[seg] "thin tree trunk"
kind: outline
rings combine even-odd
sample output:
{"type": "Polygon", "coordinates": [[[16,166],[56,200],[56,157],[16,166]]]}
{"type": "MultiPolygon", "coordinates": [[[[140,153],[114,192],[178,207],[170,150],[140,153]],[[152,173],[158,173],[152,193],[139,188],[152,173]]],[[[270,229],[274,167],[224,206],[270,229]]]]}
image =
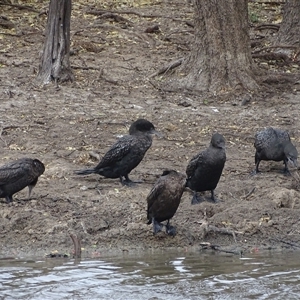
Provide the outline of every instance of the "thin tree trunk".
{"type": "Polygon", "coordinates": [[[70,43],[70,29],[71,7],[71,0],[50,0],[49,11],[46,32],[46,39],[44,45],[43,53],[41,58],[41,62],[37,79],[38,83],[46,84],[54,80],[55,82],[59,81],[63,82],[64,81],[73,80],[73,76],[69,61],[70,43]]]}
{"type": "Polygon", "coordinates": [[[180,81],[176,82],[176,86],[184,89],[200,91],[207,91],[214,94],[234,91],[240,89],[250,91],[257,90],[258,86],[254,76],[254,68],[251,55],[250,40],[248,29],[248,13],[247,0],[229,0],[225,1],[213,0],[194,0],[195,14],[195,41],[190,55],[184,62],[179,72],[182,77],[180,81]]]}

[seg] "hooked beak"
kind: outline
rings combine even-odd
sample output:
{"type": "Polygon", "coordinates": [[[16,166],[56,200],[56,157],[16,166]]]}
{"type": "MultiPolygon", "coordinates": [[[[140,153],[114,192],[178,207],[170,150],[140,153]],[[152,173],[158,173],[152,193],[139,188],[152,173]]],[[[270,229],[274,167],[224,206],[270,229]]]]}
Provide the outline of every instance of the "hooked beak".
{"type": "Polygon", "coordinates": [[[163,138],[163,135],[159,132],[155,130],[153,130],[152,129],[151,134],[153,134],[161,138],[163,138]]]}
{"type": "Polygon", "coordinates": [[[289,158],[288,159],[288,163],[293,167],[297,168],[298,170],[298,164],[297,159],[289,158]]]}

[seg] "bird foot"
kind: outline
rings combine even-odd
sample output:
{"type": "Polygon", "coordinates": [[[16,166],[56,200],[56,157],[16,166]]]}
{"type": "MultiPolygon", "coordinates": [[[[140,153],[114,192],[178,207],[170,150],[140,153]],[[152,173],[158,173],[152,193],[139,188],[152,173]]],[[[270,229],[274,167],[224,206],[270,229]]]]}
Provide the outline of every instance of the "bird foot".
{"type": "Polygon", "coordinates": [[[204,199],[200,198],[195,192],[191,202],[192,205],[198,204],[204,201],[204,199]]]}
{"type": "Polygon", "coordinates": [[[123,180],[122,183],[122,185],[130,187],[132,187],[136,186],[136,182],[134,182],[130,180],[129,181],[127,180],[123,180]]]}
{"type": "Polygon", "coordinates": [[[262,173],[260,171],[254,170],[250,173],[250,176],[254,176],[258,174],[258,173],[262,173]]]}
{"type": "Polygon", "coordinates": [[[174,237],[176,234],[176,228],[173,226],[167,224],[166,227],[166,233],[169,235],[174,237]]]}
{"type": "Polygon", "coordinates": [[[224,200],[219,199],[215,197],[214,198],[208,197],[205,199],[209,202],[213,203],[224,202],[224,200]]]}
{"type": "Polygon", "coordinates": [[[286,169],[282,169],[284,170],[282,171],[284,175],[289,176],[291,176],[291,174],[289,170],[290,169],[284,168],[286,169]]]}
{"type": "Polygon", "coordinates": [[[124,185],[129,187],[133,187],[140,183],[144,182],[140,180],[136,181],[133,181],[129,179],[122,179],[120,180],[123,186],[124,185]]]}

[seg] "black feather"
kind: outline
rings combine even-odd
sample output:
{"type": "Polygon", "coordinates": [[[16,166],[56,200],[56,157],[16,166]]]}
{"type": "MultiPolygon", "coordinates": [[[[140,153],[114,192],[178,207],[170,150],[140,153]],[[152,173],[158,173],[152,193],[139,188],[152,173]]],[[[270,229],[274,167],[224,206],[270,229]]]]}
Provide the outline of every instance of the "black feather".
{"type": "Polygon", "coordinates": [[[95,173],[103,176],[107,178],[120,178],[121,183],[130,185],[132,182],[128,176],[131,171],[139,165],[145,154],[152,144],[152,138],[151,134],[157,134],[153,124],[145,119],[139,119],[130,125],[129,134],[117,140],[117,141],[108,151],[96,167],[90,169],[75,171],[76,174],[83,175],[95,173]]]}
{"type": "Polygon", "coordinates": [[[18,160],[11,162],[0,167],[0,198],[6,198],[7,202],[11,202],[13,194],[17,193],[19,191],[28,186],[29,190],[29,198],[33,188],[36,184],[40,175],[44,173],[45,167],[43,163],[37,159],[23,158],[18,160]]]}
{"type": "Polygon", "coordinates": [[[226,160],[225,146],[225,142],[224,138],[221,134],[215,133],[212,137],[209,147],[192,158],[188,165],[186,170],[187,178],[186,186],[195,192],[192,204],[200,202],[197,196],[196,192],[202,192],[210,190],[211,192],[211,200],[216,201],[214,194],[214,190],[218,183],[222,173],[226,160]]]}
{"type": "Polygon", "coordinates": [[[169,222],[176,212],[180,203],[183,192],[185,188],[186,176],[174,170],[165,170],[158,180],[156,182],[152,188],[147,198],[147,202],[148,206],[147,211],[148,224],[153,223],[153,233],[155,234],[161,230],[162,226],[161,222],[168,220],[166,227],[167,233],[170,235],[175,235],[176,232],[174,227],[170,226],[169,222]]]}
{"type": "Polygon", "coordinates": [[[289,160],[293,165],[297,167],[297,159],[298,153],[296,147],[292,143],[289,136],[288,132],[270,127],[256,133],[255,137],[255,141],[254,145],[256,150],[255,156],[255,160],[256,168],[254,174],[259,172],[258,168],[261,161],[264,160],[269,161],[267,160],[278,161],[283,161],[285,165],[284,171],[289,174],[287,164],[289,160]]]}

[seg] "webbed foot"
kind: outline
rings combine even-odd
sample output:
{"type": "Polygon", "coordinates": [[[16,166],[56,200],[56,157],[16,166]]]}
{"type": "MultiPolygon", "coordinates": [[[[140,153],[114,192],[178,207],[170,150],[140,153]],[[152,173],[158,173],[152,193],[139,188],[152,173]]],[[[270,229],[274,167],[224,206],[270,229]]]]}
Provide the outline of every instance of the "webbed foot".
{"type": "Polygon", "coordinates": [[[169,235],[174,237],[176,234],[176,227],[169,225],[169,221],[168,224],[166,226],[166,233],[169,235]]]}
{"type": "Polygon", "coordinates": [[[153,229],[153,235],[157,234],[158,232],[162,231],[163,227],[163,224],[162,224],[158,222],[153,218],[152,217],[153,229]]]}
{"type": "Polygon", "coordinates": [[[191,203],[192,205],[197,204],[198,204],[204,201],[203,199],[198,196],[196,192],[195,192],[192,199],[191,203]]]}

